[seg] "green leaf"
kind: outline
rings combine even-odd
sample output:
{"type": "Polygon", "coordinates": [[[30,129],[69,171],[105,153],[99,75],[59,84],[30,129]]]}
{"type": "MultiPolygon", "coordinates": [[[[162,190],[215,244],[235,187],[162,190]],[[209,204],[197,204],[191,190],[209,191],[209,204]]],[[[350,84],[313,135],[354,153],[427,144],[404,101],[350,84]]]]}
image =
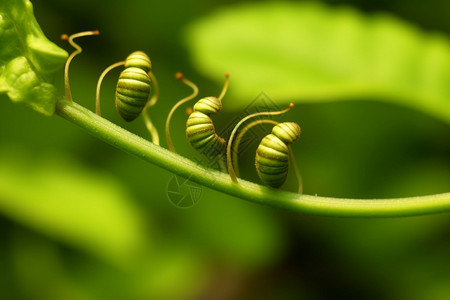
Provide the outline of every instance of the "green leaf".
{"type": "Polygon", "coordinates": [[[0,6],[0,93],[7,93],[10,99],[15,102],[23,102],[29,105],[37,111],[46,115],[52,115],[55,109],[55,105],[57,100],[56,93],[56,88],[50,83],[54,75],[63,65],[67,57],[67,52],[58,47],[47,39],[40,28],[34,16],[31,2],[26,0],[1,0],[0,6]]]}
{"type": "Polygon", "coordinates": [[[280,103],[370,99],[380,100],[412,107],[450,122],[450,43],[448,37],[435,33],[425,33],[414,26],[389,15],[381,14],[366,16],[349,7],[333,8],[316,3],[265,2],[256,4],[239,5],[216,13],[194,23],[188,29],[185,38],[195,64],[202,73],[223,83],[223,72],[230,72],[230,92],[240,96],[225,98],[227,106],[236,108],[243,105],[242,97],[252,101],[262,90],[280,103]]]}
{"type": "Polygon", "coordinates": [[[14,220],[63,243],[70,245],[102,258],[107,261],[120,265],[133,261],[148,239],[142,227],[143,216],[133,204],[133,200],[120,183],[104,174],[99,174],[80,166],[69,159],[55,154],[47,156],[34,156],[20,148],[0,149],[0,213],[14,220]]]}

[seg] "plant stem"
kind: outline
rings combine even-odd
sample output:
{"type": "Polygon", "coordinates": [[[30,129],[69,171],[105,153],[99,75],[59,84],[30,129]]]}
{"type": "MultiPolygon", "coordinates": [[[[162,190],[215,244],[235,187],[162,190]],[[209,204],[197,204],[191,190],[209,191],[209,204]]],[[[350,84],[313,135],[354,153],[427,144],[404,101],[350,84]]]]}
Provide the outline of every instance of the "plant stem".
{"type": "Polygon", "coordinates": [[[450,193],[446,193],[426,196],[390,199],[348,199],[303,195],[273,189],[243,180],[239,180],[239,184],[231,181],[228,174],[205,168],[192,161],[129,132],[75,103],[63,100],[57,103],[56,114],[80,126],[96,137],[124,151],[137,156],[151,163],[210,188],[253,202],[294,211],[321,215],[355,217],[394,217],[420,215],[450,211],[450,193]]]}

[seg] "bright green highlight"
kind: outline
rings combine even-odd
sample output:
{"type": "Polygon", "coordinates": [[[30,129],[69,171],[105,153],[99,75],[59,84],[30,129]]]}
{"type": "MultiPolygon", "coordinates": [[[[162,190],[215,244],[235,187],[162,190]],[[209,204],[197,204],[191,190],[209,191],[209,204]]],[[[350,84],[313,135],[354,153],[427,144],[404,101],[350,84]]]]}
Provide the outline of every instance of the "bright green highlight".
{"type": "Polygon", "coordinates": [[[343,199],[291,193],[262,186],[243,180],[239,180],[239,184],[232,182],[227,174],[204,168],[192,161],[135,135],[99,116],[78,104],[60,100],[57,107],[57,114],[83,128],[93,135],[118,148],[181,176],[188,178],[207,187],[253,202],[300,212],[323,215],[357,217],[393,217],[419,215],[450,211],[450,193],[418,197],[387,199],[343,199]]]}
{"type": "Polygon", "coordinates": [[[52,239],[58,240],[116,265],[125,265],[133,261],[143,248],[142,241],[148,240],[148,231],[144,234],[143,217],[122,184],[113,178],[104,174],[97,173],[78,165],[67,157],[60,155],[34,156],[19,148],[0,149],[0,210],[1,214],[41,232],[52,239]]]}
{"type": "Polygon", "coordinates": [[[226,70],[233,75],[233,87],[230,92],[235,94],[228,101],[229,107],[240,108],[253,99],[262,91],[280,104],[292,102],[297,103],[349,100],[377,100],[412,107],[450,123],[450,39],[442,34],[424,32],[410,24],[386,14],[365,15],[349,7],[331,8],[318,3],[259,2],[252,4],[238,5],[218,11],[214,14],[194,22],[186,31],[185,40],[196,66],[209,78],[220,79],[218,70],[226,70]]]}
{"type": "Polygon", "coordinates": [[[0,5],[0,93],[7,93],[10,99],[15,102],[24,102],[40,113],[47,115],[52,115],[54,111],[57,98],[55,87],[50,83],[54,75],[64,64],[67,57],[67,53],[48,40],[43,33],[38,24],[33,14],[33,8],[30,1],[22,0],[1,0],[0,5]]]}

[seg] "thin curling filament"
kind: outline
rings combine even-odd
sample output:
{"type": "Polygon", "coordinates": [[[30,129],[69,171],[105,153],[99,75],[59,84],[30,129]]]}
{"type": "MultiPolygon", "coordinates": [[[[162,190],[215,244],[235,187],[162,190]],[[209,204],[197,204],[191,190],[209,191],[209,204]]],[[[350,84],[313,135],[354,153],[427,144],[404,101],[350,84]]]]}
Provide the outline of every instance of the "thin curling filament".
{"type": "Polygon", "coordinates": [[[67,101],[73,102],[72,98],[70,86],[69,81],[69,66],[71,62],[74,57],[82,52],[82,48],[76,43],[75,44],[74,39],[80,37],[98,35],[100,34],[98,30],[93,30],[95,31],[87,31],[74,34],[70,35],[70,36],[66,34],[61,35],[61,39],[64,40],[68,41],[76,50],[73,52],[71,54],[68,58],[65,65],[65,97],[67,101]]]}
{"type": "Polygon", "coordinates": [[[259,116],[265,116],[278,115],[283,114],[289,111],[294,105],[293,103],[290,103],[289,107],[285,109],[280,111],[270,112],[261,112],[255,113],[245,117],[240,121],[237,124],[234,128],[230,136],[230,138],[227,147],[227,154],[226,152],[227,160],[227,166],[230,177],[231,178],[233,182],[238,183],[237,179],[233,166],[231,158],[231,153],[232,143],[237,130],[243,123],[251,118],[259,116]]]}
{"type": "Polygon", "coordinates": [[[176,153],[176,151],[171,138],[170,131],[170,122],[173,115],[176,109],[185,103],[195,98],[198,94],[198,87],[193,83],[185,78],[182,73],[178,72],[177,72],[175,76],[177,80],[179,80],[184,84],[188,86],[192,89],[192,93],[186,97],[180,100],[173,106],[168,115],[166,122],[165,128],[166,138],[168,145],[169,149],[173,152],[176,153]]]}

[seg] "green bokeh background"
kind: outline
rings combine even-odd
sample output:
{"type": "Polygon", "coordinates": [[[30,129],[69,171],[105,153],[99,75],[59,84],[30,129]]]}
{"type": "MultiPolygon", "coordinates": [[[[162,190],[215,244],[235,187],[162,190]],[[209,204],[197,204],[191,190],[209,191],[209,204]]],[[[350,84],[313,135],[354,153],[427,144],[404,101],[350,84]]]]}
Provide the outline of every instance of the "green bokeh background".
{"type": "MultiPolygon", "coordinates": [[[[256,205],[204,188],[199,203],[188,209],[180,209],[171,204],[167,196],[167,185],[174,178],[172,174],[111,147],[57,116],[45,117],[22,105],[13,104],[2,94],[0,100],[0,191],[0,299],[450,299],[450,214],[395,219],[350,219],[314,216],[288,212],[256,205]]],[[[302,136],[293,149],[303,176],[305,193],[326,196],[358,198],[400,197],[450,192],[450,124],[419,111],[378,101],[367,101],[298,104],[290,115],[302,126],[302,136]]],[[[76,102],[94,110],[96,80],[105,67],[125,57],[133,50],[143,50],[150,54],[162,94],[151,115],[162,137],[166,115],[177,100],[187,95],[189,90],[174,79],[175,72],[181,71],[199,85],[202,96],[217,95],[222,84],[204,76],[192,59],[184,34],[187,26],[198,19],[244,1],[79,1],[35,0],[34,5],[36,17],[47,37],[70,52],[71,48],[60,39],[60,34],[99,29],[101,36],[79,39],[84,53],[74,59],[70,72],[72,93],[76,102]]],[[[387,12],[408,21],[422,29],[450,34],[448,14],[450,3],[445,1],[356,1],[327,1],[331,6],[350,5],[366,13],[387,12]]],[[[144,137],[148,137],[141,119],[127,125],[116,113],[113,103],[116,72],[107,77],[102,88],[102,112],[106,118],[144,137]]],[[[201,158],[187,144],[184,132],[186,115],[180,110],[172,121],[172,137],[180,153],[193,159],[201,158]]],[[[248,179],[258,181],[251,162],[253,151],[248,150],[241,159],[242,174],[248,179]]],[[[229,109],[224,105],[224,111],[214,119],[217,128],[223,128],[241,112],[229,109]]],[[[55,82],[63,96],[63,71],[55,82]]],[[[284,189],[295,190],[295,180],[290,177],[284,189]]],[[[232,93],[239,98],[239,90],[232,93]]],[[[216,70],[221,74],[228,70],[216,70]]]]}

